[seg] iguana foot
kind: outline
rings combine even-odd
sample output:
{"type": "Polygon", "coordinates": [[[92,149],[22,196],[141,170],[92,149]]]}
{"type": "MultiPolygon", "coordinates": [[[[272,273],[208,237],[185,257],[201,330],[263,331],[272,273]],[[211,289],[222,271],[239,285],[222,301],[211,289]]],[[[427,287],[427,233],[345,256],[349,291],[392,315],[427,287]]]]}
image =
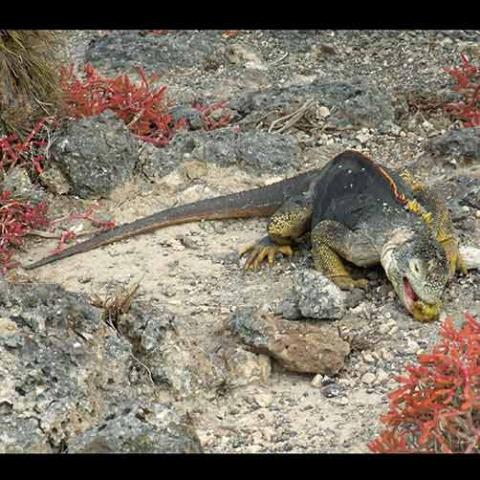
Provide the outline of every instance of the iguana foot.
{"type": "Polygon", "coordinates": [[[349,276],[345,275],[340,275],[336,276],[332,276],[328,278],[333,281],[340,289],[345,290],[350,290],[355,288],[366,289],[369,284],[368,280],[363,278],[359,279],[354,279],[349,276]]]}
{"type": "Polygon", "coordinates": [[[266,260],[268,260],[269,265],[273,265],[276,254],[281,253],[287,256],[293,255],[293,251],[290,245],[279,245],[275,243],[267,237],[265,237],[259,241],[242,249],[240,255],[242,256],[248,252],[250,252],[244,266],[246,270],[251,268],[255,270],[266,260]]]}
{"type": "Polygon", "coordinates": [[[468,272],[466,265],[460,253],[458,243],[456,240],[450,238],[445,240],[440,240],[440,242],[443,246],[447,256],[449,267],[449,278],[453,278],[456,272],[458,271],[466,275],[468,272]]]}

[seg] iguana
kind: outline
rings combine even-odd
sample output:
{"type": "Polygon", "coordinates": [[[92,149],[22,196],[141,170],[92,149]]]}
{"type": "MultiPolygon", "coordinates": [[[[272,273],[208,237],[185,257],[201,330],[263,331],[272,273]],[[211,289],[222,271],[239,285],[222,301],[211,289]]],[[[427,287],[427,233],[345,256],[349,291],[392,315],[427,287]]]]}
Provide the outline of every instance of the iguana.
{"type": "Polygon", "coordinates": [[[438,318],[441,306],[441,299],[447,283],[457,270],[466,271],[459,252],[458,243],[446,205],[436,194],[420,182],[407,170],[397,172],[391,171],[358,152],[345,150],[322,168],[310,171],[265,187],[200,201],[168,209],[99,234],[87,240],[25,267],[31,269],[132,236],[172,225],[201,220],[270,216],[266,237],[245,249],[241,254],[249,254],[244,267],[256,268],[265,260],[272,264],[277,254],[292,255],[292,248],[298,239],[309,232],[315,268],[319,270],[342,289],[363,288],[367,285],[366,279],[353,279],[342,260],[361,267],[368,267],[380,263],[403,305],[417,320],[428,321],[438,318]]]}

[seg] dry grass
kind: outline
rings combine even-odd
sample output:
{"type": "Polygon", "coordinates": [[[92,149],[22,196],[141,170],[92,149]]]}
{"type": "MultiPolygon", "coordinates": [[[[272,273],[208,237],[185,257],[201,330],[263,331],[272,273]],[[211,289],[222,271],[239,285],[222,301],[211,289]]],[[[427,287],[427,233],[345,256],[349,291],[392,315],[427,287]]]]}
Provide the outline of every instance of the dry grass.
{"type": "Polygon", "coordinates": [[[43,117],[53,115],[62,107],[62,91],[60,87],[60,65],[64,56],[64,36],[62,32],[47,30],[0,30],[0,136],[13,132],[21,134],[32,128],[36,121],[43,117]]]}
{"type": "Polygon", "coordinates": [[[91,295],[90,302],[93,306],[103,309],[103,319],[107,324],[116,329],[118,322],[120,316],[128,312],[137,293],[141,283],[136,283],[129,287],[123,287],[108,291],[103,298],[96,294],[91,295]]]}

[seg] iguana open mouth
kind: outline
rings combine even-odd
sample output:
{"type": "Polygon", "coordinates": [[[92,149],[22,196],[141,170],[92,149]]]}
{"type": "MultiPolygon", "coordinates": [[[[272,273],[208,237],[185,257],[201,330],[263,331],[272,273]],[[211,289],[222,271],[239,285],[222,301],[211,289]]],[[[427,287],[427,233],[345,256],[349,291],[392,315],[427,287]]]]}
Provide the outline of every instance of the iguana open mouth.
{"type": "Polygon", "coordinates": [[[410,283],[406,277],[404,277],[403,280],[404,295],[406,303],[406,306],[410,313],[412,313],[414,304],[418,301],[419,298],[413,289],[410,283]]]}
{"type": "Polygon", "coordinates": [[[435,320],[439,315],[441,306],[441,302],[434,304],[427,303],[420,299],[414,290],[407,278],[404,277],[403,282],[405,306],[410,313],[413,314],[414,318],[420,321],[425,322],[435,320]]]}

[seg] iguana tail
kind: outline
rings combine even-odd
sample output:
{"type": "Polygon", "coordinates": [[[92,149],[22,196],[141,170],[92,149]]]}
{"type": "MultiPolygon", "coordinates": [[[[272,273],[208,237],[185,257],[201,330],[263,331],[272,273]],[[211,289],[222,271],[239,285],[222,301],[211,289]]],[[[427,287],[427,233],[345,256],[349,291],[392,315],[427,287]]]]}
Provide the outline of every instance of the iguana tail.
{"type": "Polygon", "coordinates": [[[168,226],[203,220],[227,219],[270,216],[287,198],[300,194],[308,189],[312,181],[319,170],[313,170],[294,177],[264,187],[204,200],[167,209],[129,223],[121,225],[111,230],[100,233],[85,241],[81,242],[58,253],[51,255],[24,267],[29,270],[81,253],[121,240],[168,226]]]}

